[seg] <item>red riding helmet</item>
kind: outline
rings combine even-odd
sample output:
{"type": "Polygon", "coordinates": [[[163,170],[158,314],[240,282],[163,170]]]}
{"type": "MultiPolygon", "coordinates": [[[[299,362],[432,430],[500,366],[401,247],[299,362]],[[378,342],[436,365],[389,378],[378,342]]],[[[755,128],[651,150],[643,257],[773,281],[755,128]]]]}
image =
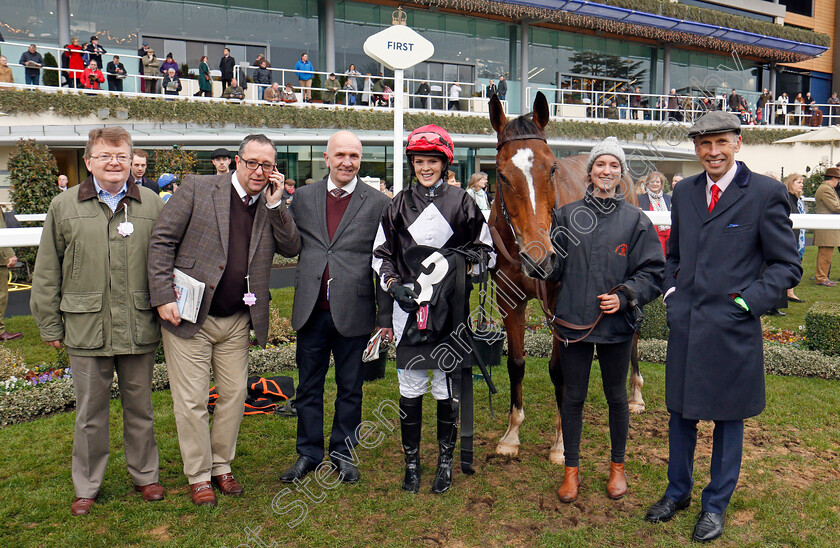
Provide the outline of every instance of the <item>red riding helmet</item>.
{"type": "Polygon", "coordinates": [[[453,164],[454,158],[454,144],[447,131],[438,126],[430,124],[416,129],[412,131],[408,138],[408,143],[405,150],[406,156],[411,156],[415,154],[421,154],[442,155],[446,158],[449,165],[453,164]]]}

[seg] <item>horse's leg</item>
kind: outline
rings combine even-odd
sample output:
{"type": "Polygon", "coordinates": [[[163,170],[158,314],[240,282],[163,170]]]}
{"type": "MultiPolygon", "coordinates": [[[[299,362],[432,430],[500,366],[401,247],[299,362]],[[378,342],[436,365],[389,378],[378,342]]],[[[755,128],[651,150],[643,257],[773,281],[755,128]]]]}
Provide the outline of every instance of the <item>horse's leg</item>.
{"type": "Polygon", "coordinates": [[[638,332],[634,334],[631,358],[631,372],[629,382],[630,386],[629,411],[632,413],[641,413],[645,411],[645,404],[643,399],[641,390],[644,383],[644,380],[640,372],[638,354],[638,347],[639,335],[638,332]]]}
{"type": "Polygon", "coordinates": [[[523,302],[504,316],[504,322],[507,333],[508,343],[508,357],[507,364],[510,382],[511,398],[511,403],[509,415],[509,424],[507,430],[500,440],[495,450],[497,454],[511,457],[515,457],[518,453],[520,443],[519,436],[519,430],[524,420],[523,400],[522,395],[522,383],[525,371],[524,348],[525,314],[526,303],[523,302]]]}
{"type": "Polygon", "coordinates": [[[557,407],[555,419],[555,435],[554,442],[550,450],[549,459],[551,463],[561,465],[565,464],[564,448],[561,418],[560,412],[562,405],[564,389],[564,382],[559,357],[559,341],[553,337],[553,345],[549,368],[550,376],[555,389],[555,396],[557,407]]]}

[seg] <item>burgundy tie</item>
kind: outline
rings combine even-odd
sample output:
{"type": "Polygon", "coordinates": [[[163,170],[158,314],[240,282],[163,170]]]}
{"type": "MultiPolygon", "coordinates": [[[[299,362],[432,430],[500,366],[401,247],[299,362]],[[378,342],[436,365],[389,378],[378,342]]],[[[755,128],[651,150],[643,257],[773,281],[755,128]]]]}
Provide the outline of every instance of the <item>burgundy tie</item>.
{"type": "Polygon", "coordinates": [[[711,198],[708,210],[710,214],[716,205],[719,199],[720,189],[716,184],[713,184],[711,188],[711,198]]]}
{"type": "Polygon", "coordinates": [[[344,195],[348,194],[343,189],[339,188],[335,188],[330,191],[333,196],[338,199],[341,199],[344,195]]]}
{"type": "Polygon", "coordinates": [[[251,205],[250,204],[250,198],[247,194],[242,197],[243,203],[247,206],[251,205]]]}

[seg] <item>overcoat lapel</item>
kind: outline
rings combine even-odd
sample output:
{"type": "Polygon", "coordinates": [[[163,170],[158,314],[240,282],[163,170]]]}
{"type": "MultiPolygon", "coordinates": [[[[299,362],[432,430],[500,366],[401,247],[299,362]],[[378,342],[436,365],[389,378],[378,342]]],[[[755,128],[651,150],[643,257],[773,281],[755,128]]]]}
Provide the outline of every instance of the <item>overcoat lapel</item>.
{"type": "Polygon", "coordinates": [[[217,187],[213,192],[213,196],[222,248],[224,257],[227,257],[228,253],[231,202],[230,201],[231,192],[230,185],[230,176],[226,175],[222,175],[217,183],[217,187]]]}
{"type": "Polygon", "coordinates": [[[716,218],[722,214],[744,196],[744,188],[748,185],[751,173],[744,164],[738,163],[738,166],[735,177],[720,196],[717,204],[711,213],[708,212],[708,206],[706,202],[706,177],[705,172],[700,174],[695,182],[692,192],[692,200],[704,224],[716,218]]]}
{"type": "Polygon", "coordinates": [[[704,222],[709,219],[708,207],[705,190],[706,186],[706,176],[704,171],[697,176],[693,183],[691,194],[692,201],[697,211],[699,217],[704,222]]]}

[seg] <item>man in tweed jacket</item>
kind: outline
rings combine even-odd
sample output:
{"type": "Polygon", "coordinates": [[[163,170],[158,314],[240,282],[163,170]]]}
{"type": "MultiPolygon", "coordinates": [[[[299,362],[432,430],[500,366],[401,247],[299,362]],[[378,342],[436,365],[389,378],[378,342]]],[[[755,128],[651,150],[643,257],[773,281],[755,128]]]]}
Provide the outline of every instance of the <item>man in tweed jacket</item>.
{"type": "Polygon", "coordinates": [[[214,482],[223,494],[240,495],[243,487],[232,477],[230,464],[233,459],[245,401],[250,328],[254,330],[258,344],[265,345],[268,331],[270,269],[275,251],[290,257],[300,251],[300,237],[293,220],[281,199],[284,176],[276,170],[274,145],[265,135],[250,135],[243,141],[235,158],[236,170],[233,174],[188,177],[167,203],[150,238],[148,267],[152,306],[157,308],[163,330],[163,341],[185,474],[190,481],[193,503],[214,506],[217,501],[210,482],[214,482]],[[206,284],[197,322],[192,323],[181,320],[172,285],[174,268],[206,284]],[[207,407],[211,364],[218,395],[211,432],[207,407]]]}
{"type": "MultiPolygon", "coordinates": [[[[382,213],[390,201],[387,196],[357,179],[362,156],[362,146],[357,136],[347,131],[339,131],[330,138],[324,158],[330,174],[324,179],[296,190],[291,209],[301,235],[302,245],[296,276],[292,326],[297,332],[297,361],[299,376],[296,404],[298,415],[297,443],[298,461],[280,477],[285,483],[299,480],[319,465],[324,457],[324,384],[331,352],[335,360],[336,400],[329,446],[330,458],[344,482],[353,483],[360,477],[351,457],[361,419],[362,389],[364,373],[361,357],[376,321],[376,303],[373,271],[371,267],[373,243],[382,213]]],[[[379,298],[389,303],[381,307],[378,325],[391,326],[391,298],[380,291],[379,298]]]]}

